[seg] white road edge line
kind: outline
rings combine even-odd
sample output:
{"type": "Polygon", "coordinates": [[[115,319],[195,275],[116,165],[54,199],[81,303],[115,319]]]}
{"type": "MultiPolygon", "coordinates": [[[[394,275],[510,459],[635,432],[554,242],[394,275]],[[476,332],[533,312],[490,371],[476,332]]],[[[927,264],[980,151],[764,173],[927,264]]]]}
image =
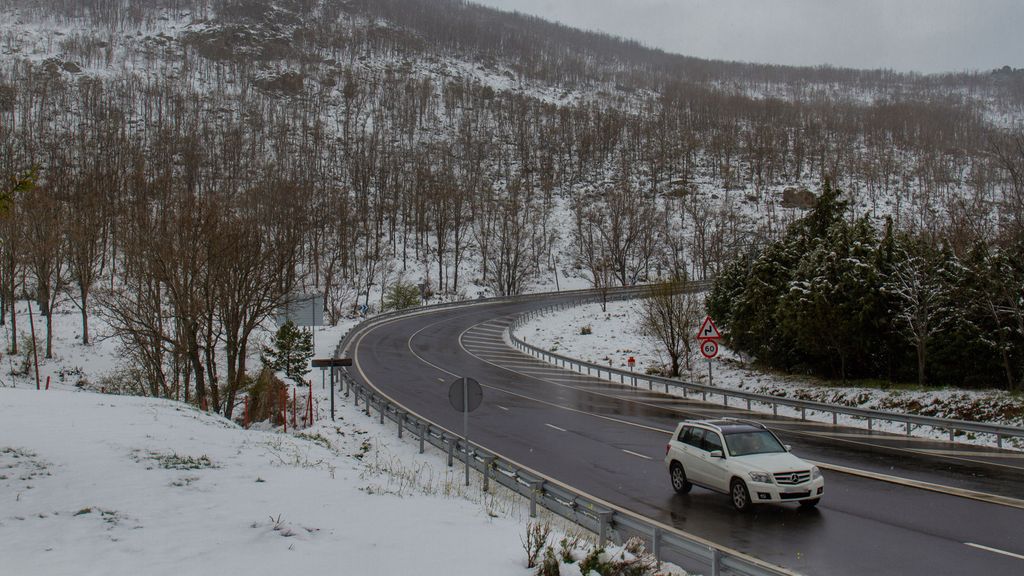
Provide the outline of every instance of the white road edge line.
{"type": "Polygon", "coordinates": [[[504,411],[509,411],[509,408],[499,405],[496,404],[495,406],[500,409],[504,411]]]}
{"type": "Polygon", "coordinates": [[[1024,555],[1017,554],[994,548],[982,545],[967,542],[963,543],[967,546],[995,553],[1012,557],[1019,559],[1024,560],[1024,555]]]}
{"type": "Polygon", "coordinates": [[[547,423],[545,425],[556,430],[563,432],[567,432],[567,430],[551,424],[547,423]]]}
{"type": "Polygon", "coordinates": [[[622,451],[628,454],[648,460],[652,460],[654,459],[650,457],[639,453],[624,449],[622,449],[622,451]]]}

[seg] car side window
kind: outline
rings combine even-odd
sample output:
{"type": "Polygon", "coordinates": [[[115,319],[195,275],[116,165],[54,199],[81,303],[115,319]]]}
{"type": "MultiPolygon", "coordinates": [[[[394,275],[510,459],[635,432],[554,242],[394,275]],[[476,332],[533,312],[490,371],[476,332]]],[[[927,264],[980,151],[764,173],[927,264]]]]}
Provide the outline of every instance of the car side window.
{"type": "Polygon", "coordinates": [[[688,426],[684,426],[679,432],[677,440],[683,443],[689,443],[688,438],[692,431],[692,427],[688,426]]]}
{"type": "Polygon", "coordinates": [[[684,441],[686,444],[703,449],[704,429],[696,428],[691,428],[684,441]]]}
{"type": "Polygon", "coordinates": [[[722,443],[718,434],[714,432],[708,432],[704,438],[703,449],[709,452],[717,450],[722,450],[722,443]]]}

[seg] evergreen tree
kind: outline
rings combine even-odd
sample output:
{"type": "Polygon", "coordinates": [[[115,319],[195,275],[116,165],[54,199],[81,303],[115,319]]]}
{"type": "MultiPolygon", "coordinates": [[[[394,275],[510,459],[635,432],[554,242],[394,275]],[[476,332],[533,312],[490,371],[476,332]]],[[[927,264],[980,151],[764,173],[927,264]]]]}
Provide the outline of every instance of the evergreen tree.
{"type": "Polygon", "coordinates": [[[264,365],[276,371],[283,371],[288,378],[298,383],[302,383],[304,377],[311,369],[309,363],[313,356],[312,333],[301,330],[289,319],[276,333],[272,346],[264,348],[262,358],[264,365]]]}
{"type": "Polygon", "coordinates": [[[383,305],[384,311],[397,310],[401,310],[419,305],[420,301],[420,292],[418,287],[410,283],[396,282],[387,292],[384,298],[383,305]]]}

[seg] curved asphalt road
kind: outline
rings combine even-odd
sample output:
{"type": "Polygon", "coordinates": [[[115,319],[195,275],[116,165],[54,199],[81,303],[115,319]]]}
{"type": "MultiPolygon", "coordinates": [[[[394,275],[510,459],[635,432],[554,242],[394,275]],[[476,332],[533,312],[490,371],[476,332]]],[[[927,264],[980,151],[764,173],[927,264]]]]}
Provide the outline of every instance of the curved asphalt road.
{"type": "Polygon", "coordinates": [[[1020,499],[1024,497],[1024,457],[1018,453],[978,448],[767,416],[614,384],[564,371],[521,354],[504,343],[502,333],[517,313],[559,301],[554,298],[541,301],[476,305],[401,318],[379,324],[358,335],[348,349],[355,362],[352,374],[420,415],[452,430],[461,430],[461,416],[450,408],[447,397],[448,384],[459,375],[476,378],[484,387],[484,404],[471,415],[471,439],[479,445],[599,498],[762,559],[807,574],[838,575],[890,574],[911,575],[1024,575],[1024,509],[826,470],[826,492],[817,511],[800,511],[794,506],[763,506],[750,516],[736,513],[725,496],[697,488],[684,497],[673,493],[661,460],[668,436],[679,420],[730,415],[766,421],[801,457],[871,472],[1020,499]]]}

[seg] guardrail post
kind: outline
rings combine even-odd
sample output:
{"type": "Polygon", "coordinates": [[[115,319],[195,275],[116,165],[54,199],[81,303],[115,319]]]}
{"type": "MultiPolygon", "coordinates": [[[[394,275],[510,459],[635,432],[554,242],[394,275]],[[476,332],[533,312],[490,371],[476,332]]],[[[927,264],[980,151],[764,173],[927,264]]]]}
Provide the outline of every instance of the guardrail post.
{"type": "Polygon", "coordinates": [[[484,458],[484,471],[483,492],[489,492],[489,488],[490,472],[492,467],[495,460],[495,456],[489,456],[484,458]]]}
{"type": "Polygon", "coordinates": [[[702,400],[706,402],[707,398],[707,392],[706,390],[702,390],[702,400]]]}
{"type": "Polygon", "coordinates": [[[542,482],[532,482],[529,484],[530,492],[530,518],[536,518],[537,512],[537,499],[543,484],[542,482]]]}
{"type": "Polygon", "coordinates": [[[729,406],[728,401],[729,396],[727,394],[723,394],[723,404],[726,408],[727,407],[729,406]]]}
{"type": "Polygon", "coordinates": [[[955,437],[956,429],[951,428],[949,431],[949,439],[950,443],[955,441],[955,437]]]}
{"type": "Polygon", "coordinates": [[[447,445],[447,467],[453,467],[454,451],[454,443],[451,438],[446,435],[442,437],[444,441],[447,445]]]}
{"type": "Polygon", "coordinates": [[[425,437],[427,428],[421,421],[418,428],[419,436],[419,453],[423,454],[425,450],[425,437]]]}
{"type": "Polygon", "coordinates": [[[747,411],[751,411],[751,401],[748,397],[748,399],[746,399],[746,407],[747,411]]]}
{"type": "Polygon", "coordinates": [[[711,567],[710,576],[720,576],[720,570],[721,552],[716,548],[711,547],[711,567]]]}
{"type": "Polygon", "coordinates": [[[660,563],[661,559],[660,543],[661,535],[661,529],[657,527],[654,527],[651,539],[651,551],[656,561],[660,563]]]}
{"type": "Polygon", "coordinates": [[[605,511],[597,513],[599,522],[598,533],[598,548],[604,548],[607,543],[607,534],[613,512],[605,511]]]}
{"type": "Polygon", "coordinates": [[[868,417],[867,419],[868,427],[869,432],[873,431],[873,418],[868,417]]]}
{"type": "Polygon", "coordinates": [[[778,415],[778,404],[773,402],[772,406],[773,410],[773,415],[776,416],[778,415]]]}
{"type": "Polygon", "coordinates": [[[832,420],[833,426],[836,426],[837,424],[837,414],[836,412],[832,412],[832,420]]]}
{"type": "Polygon", "coordinates": [[[384,402],[381,402],[379,406],[379,422],[382,426],[384,424],[385,414],[385,406],[384,402]]]}
{"type": "Polygon", "coordinates": [[[359,389],[355,387],[354,392],[354,406],[358,408],[359,404],[359,389]]]}
{"type": "Polygon", "coordinates": [[[801,407],[801,420],[806,420],[806,409],[805,407],[801,407]]]}
{"type": "Polygon", "coordinates": [[[398,430],[397,432],[399,440],[403,437],[403,426],[405,419],[406,414],[402,411],[398,411],[396,420],[398,424],[398,430]]]}
{"type": "Polygon", "coordinates": [[[1003,437],[1000,433],[996,435],[997,447],[1002,450],[1003,444],[1003,437]]]}
{"type": "Polygon", "coordinates": [[[364,400],[365,413],[368,417],[372,417],[371,410],[371,405],[375,398],[372,393],[368,393],[364,400]]]}
{"type": "Polygon", "coordinates": [[[907,436],[910,436],[912,431],[912,423],[908,420],[905,424],[905,432],[907,436]]]}

